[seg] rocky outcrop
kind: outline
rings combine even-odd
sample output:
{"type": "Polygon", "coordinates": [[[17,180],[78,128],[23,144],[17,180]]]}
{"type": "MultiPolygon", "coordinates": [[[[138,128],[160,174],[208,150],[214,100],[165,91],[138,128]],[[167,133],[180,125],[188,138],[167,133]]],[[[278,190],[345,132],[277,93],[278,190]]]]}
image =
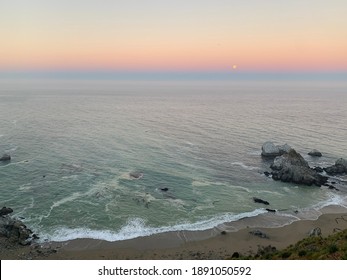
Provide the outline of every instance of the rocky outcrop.
{"type": "Polygon", "coordinates": [[[13,212],[13,209],[5,207],[2,207],[0,210],[0,216],[4,216],[9,214],[13,212]]]}
{"type": "Polygon", "coordinates": [[[297,184],[312,185],[320,186],[326,183],[328,178],[319,174],[318,172],[310,168],[308,164],[301,155],[294,150],[295,149],[290,149],[289,152],[275,158],[273,164],[269,167],[273,170],[271,174],[274,180],[280,180],[284,182],[292,182],[297,184]]]}
{"type": "Polygon", "coordinates": [[[10,161],[11,160],[11,156],[8,154],[3,154],[1,158],[0,156],[0,161],[10,161]]]}
{"type": "Polygon", "coordinates": [[[7,237],[10,242],[15,243],[22,245],[30,245],[32,241],[33,237],[34,238],[38,236],[32,234],[34,233],[29,229],[28,229],[24,223],[16,219],[9,216],[8,214],[13,212],[11,208],[9,208],[3,207],[1,210],[3,214],[0,217],[0,236],[2,236],[7,237]]]}
{"type": "Polygon", "coordinates": [[[331,175],[335,175],[347,173],[347,161],[345,159],[341,158],[335,162],[335,164],[329,167],[324,168],[324,170],[327,174],[331,175]]]}
{"type": "Polygon", "coordinates": [[[322,155],[323,154],[319,151],[315,149],[314,149],[307,154],[313,157],[321,157],[322,155]]]}
{"type": "Polygon", "coordinates": [[[291,148],[288,144],[280,145],[276,145],[272,142],[268,141],[262,145],[262,151],[261,155],[264,157],[270,157],[270,158],[282,155],[286,153],[288,153],[291,148]]]}

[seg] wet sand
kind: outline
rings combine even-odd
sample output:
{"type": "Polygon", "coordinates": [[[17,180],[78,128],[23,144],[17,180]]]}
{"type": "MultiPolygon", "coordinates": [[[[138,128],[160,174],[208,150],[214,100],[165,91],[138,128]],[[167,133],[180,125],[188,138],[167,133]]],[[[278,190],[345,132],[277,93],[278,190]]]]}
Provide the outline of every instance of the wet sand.
{"type": "MultiPolygon", "coordinates": [[[[312,220],[300,220],[284,226],[274,228],[258,227],[260,217],[247,218],[234,222],[225,225],[226,232],[216,228],[211,230],[191,232],[185,231],[164,233],[122,241],[110,242],[91,239],[78,239],[65,242],[57,242],[24,246],[14,246],[6,244],[4,238],[0,239],[1,248],[0,253],[1,259],[41,259],[68,260],[72,259],[85,260],[110,259],[222,259],[230,258],[235,251],[244,255],[255,254],[259,247],[271,245],[278,249],[282,249],[307,237],[312,229],[320,227],[323,238],[338,231],[347,229],[347,208],[336,206],[330,206],[322,209],[323,214],[318,219],[312,220]],[[268,238],[263,238],[249,233],[257,229],[268,238]]],[[[261,219],[277,219],[276,214],[267,214],[261,219]]]]}

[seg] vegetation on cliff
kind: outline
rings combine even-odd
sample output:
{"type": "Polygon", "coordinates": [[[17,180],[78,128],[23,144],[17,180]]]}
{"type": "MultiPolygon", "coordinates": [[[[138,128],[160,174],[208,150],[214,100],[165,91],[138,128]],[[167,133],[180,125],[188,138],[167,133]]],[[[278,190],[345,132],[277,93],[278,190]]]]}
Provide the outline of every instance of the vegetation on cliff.
{"type": "Polygon", "coordinates": [[[246,259],[259,259],[282,260],[347,260],[347,230],[343,230],[329,236],[325,238],[318,236],[308,237],[282,250],[276,250],[276,248],[271,246],[265,247],[259,247],[257,254],[250,256],[242,256],[239,258],[246,259]]]}

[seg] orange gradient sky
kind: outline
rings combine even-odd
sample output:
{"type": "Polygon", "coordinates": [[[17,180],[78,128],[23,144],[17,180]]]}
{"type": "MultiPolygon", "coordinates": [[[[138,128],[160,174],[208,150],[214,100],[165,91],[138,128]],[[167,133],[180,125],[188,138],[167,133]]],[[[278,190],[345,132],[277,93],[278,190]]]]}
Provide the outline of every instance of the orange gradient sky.
{"type": "Polygon", "coordinates": [[[0,0],[0,70],[69,69],[92,69],[150,71],[279,71],[347,71],[347,0],[293,0],[289,1],[273,0],[202,0],[198,1],[134,0],[89,0],[60,1],[46,0],[0,0]],[[232,65],[238,65],[235,70],[232,65]]]}

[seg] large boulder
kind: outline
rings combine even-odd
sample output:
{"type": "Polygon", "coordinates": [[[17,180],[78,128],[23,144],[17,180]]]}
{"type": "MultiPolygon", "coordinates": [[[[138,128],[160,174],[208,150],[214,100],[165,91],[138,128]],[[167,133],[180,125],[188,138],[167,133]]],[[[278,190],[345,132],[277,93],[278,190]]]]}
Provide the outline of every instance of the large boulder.
{"type": "Polygon", "coordinates": [[[292,149],[290,145],[289,147],[289,145],[285,143],[284,145],[277,145],[277,146],[279,149],[281,155],[287,153],[292,149]]]}
{"type": "Polygon", "coordinates": [[[276,145],[272,142],[270,141],[266,141],[262,146],[262,151],[261,155],[265,157],[274,157],[282,155],[286,153],[288,153],[291,148],[288,144],[280,145],[276,145]]]}
{"type": "Polygon", "coordinates": [[[340,174],[347,173],[347,161],[345,159],[341,158],[337,160],[334,165],[330,166],[331,167],[324,168],[324,170],[327,174],[331,175],[335,175],[340,174]]]}
{"type": "Polygon", "coordinates": [[[293,149],[290,149],[289,152],[275,158],[273,164],[269,167],[273,170],[271,174],[274,180],[280,180],[284,182],[291,182],[299,184],[320,186],[327,182],[327,177],[321,175],[316,171],[310,168],[309,165],[302,156],[293,149]]]}

